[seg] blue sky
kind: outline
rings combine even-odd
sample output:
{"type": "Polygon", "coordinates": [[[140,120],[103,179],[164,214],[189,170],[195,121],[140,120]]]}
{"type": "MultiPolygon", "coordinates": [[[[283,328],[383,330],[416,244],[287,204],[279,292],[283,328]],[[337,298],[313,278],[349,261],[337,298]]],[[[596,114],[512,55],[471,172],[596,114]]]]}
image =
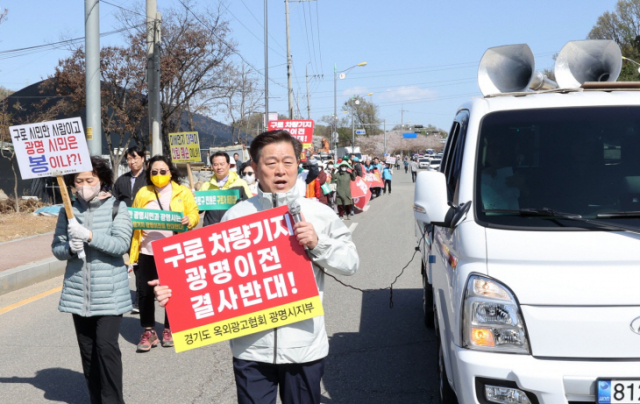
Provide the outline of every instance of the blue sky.
{"type": "MultiPolygon", "coordinates": [[[[305,66],[309,66],[309,74],[319,76],[311,79],[311,117],[315,120],[333,113],[333,65],[342,70],[366,60],[368,66],[355,68],[337,83],[338,107],[353,94],[366,95],[372,91],[371,100],[380,106],[380,119],[387,119],[387,129],[399,122],[404,108],[404,122],[435,125],[448,130],[458,105],[472,97],[481,95],[476,80],[478,62],[487,47],[527,42],[534,52],[538,69],[553,68],[552,56],[569,40],[584,39],[600,15],[615,8],[616,0],[400,0],[392,1],[370,0],[318,0],[304,3],[290,3],[291,43],[294,66],[293,89],[299,96],[299,107],[303,117],[307,116],[305,66]]],[[[84,36],[84,0],[0,0],[0,9],[9,8],[9,19],[0,26],[0,52],[37,45],[84,36]]],[[[263,36],[264,0],[229,0],[222,9],[232,28],[231,36],[238,44],[239,54],[258,70],[264,68],[263,36]]],[[[279,84],[269,83],[270,110],[287,113],[285,12],[284,1],[269,0],[269,76],[279,84]]],[[[71,55],[67,49],[54,49],[41,52],[32,52],[10,58],[0,53],[0,85],[15,90],[51,75],[59,59],[71,55]]],[[[111,0],[100,5],[101,32],[111,31],[119,27],[114,15],[118,10],[112,3],[130,9],[145,5],[144,0],[111,0]]],[[[101,45],[117,44],[122,39],[117,34],[102,38],[101,45]]],[[[157,0],[160,9],[181,5],[178,0],[157,0]]],[[[194,1],[197,8],[218,3],[213,0],[194,1]]]]}

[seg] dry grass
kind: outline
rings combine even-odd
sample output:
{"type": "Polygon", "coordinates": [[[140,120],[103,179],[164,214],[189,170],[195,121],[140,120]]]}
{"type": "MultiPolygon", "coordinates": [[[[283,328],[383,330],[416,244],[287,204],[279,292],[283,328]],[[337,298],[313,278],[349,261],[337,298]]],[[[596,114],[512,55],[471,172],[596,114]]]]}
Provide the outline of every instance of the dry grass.
{"type": "Polygon", "coordinates": [[[55,228],[57,217],[50,217],[35,215],[31,213],[40,207],[45,206],[41,201],[35,200],[21,200],[20,205],[21,213],[15,213],[13,198],[5,201],[0,201],[0,242],[4,242],[21,238],[52,232],[55,228]]]}

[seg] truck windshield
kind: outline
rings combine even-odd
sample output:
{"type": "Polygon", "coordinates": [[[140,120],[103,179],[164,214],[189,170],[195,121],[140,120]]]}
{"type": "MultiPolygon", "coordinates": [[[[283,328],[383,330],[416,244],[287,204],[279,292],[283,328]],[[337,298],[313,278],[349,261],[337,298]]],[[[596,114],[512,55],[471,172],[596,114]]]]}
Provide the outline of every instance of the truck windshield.
{"type": "Polygon", "coordinates": [[[502,226],[560,228],[585,226],[551,215],[530,215],[528,211],[545,209],[590,219],[606,220],[612,223],[640,226],[640,106],[617,106],[613,107],[579,107],[495,112],[486,116],[481,125],[476,163],[475,214],[481,224],[502,226]]]}

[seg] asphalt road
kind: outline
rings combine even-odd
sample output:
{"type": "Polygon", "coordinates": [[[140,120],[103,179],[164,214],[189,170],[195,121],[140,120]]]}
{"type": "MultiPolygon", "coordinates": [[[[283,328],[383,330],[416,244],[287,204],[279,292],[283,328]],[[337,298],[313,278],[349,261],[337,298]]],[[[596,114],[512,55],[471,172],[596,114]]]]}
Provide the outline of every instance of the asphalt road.
{"type": "MultiPolygon", "coordinates": [[[[346,288],[331,279],[327,279],[324,302],[327,329],[330,340],[330,353],[326,361],[322,403],[376,404],[403,403],[438,403],[437,355],[434,332],[423,327],[422,318],[422,299],[419,254],[414,259],[394,286],[392,309],[389,290],[362,292],[346,288]]],[[[0,401],[4,403],[33,403],[56,402],[75,404],[88,403],[89,399],[83,376],[71,316],[56,311],[60,292],[51,290],[61,285],[61,277],[0,297],[0,401]],[[11,304],[22,303],[48,290],[49,294],[5,312],[11,304]]],[[[141,331],[137,315],[126,314],[123,319],[120,341],[124,366],[124,395],[127,403],[235,403],[236,399],[230,351],[226,342],[177,354],[172,350],[159,347],[148,353],[138,354],[135,350],[141,331]]],[[[411,258],[416,244],[412,215],[413,185],[410,174],[401,169],[394,173],[393,192],[370,202],[368,211],[345,223],[353,229],[353,237],[361,257],[361,267],[354,277],[339,277],[342,281],[364,289],[387,288],[411,258]]],[[[159,334],[163,329],[159,321],[155,327],[159,334]]],[[[162,320],[162,312],[158,307],[156,318],[162,320]]]]}

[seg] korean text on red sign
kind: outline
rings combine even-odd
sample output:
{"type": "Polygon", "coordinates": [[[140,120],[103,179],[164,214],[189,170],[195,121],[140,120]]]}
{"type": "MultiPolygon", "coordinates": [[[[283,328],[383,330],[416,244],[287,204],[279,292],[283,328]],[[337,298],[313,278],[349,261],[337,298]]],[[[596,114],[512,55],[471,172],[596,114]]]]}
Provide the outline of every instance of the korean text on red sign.
{"type": "Polygon", "coordinates": [[[311,262],[302,246],[298,243],[293,232],[294,221],[289,214],[287,206],[283,206],[185,233],[153,242],[154,256],[161,284],[169,286],[172,291],[172,296],[167,307],[177,353],[186,350],[290,324],[324,314],[315,280],[311,262]]]}
{"type": "Polygon", "coordinates": [[[277,120],[268,122],[269,130],[286,130],[294,137],[298,139],[302,143],[313,143],[313,138],[314,120],[277,120]]]}
{"type": "Polygon", "coordinates": [[[81,119],[76,118],[13,126],[9,128],[22,179],[28,179],[61,175],[83,172],[92,170],[92,166],[81,119]]]}

